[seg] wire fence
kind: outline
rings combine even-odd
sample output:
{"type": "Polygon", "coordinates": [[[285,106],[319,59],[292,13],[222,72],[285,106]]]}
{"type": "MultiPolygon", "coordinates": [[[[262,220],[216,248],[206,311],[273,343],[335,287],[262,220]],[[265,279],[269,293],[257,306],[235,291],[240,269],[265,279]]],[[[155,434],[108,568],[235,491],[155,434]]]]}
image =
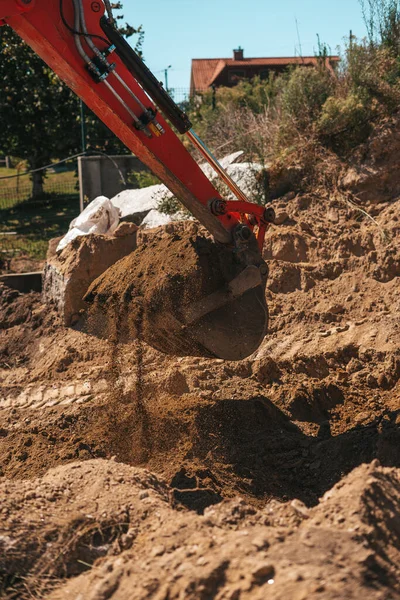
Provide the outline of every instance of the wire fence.
{"type": "Polygon", "coordinates": [[[169,87],[168,92],[174,101],[178,104],[185,103],[189,101],[190,95],[190,88],[170,88],[169,87]]]}
{"type": "MultiPolygon", "coordinates": [[[[2,186],[0,181],[0,210],[9,209],[15,206],[28,201],[32,199],[32,184],[30,183],[17,184],[14,186],[2,186]]],[[[78,196],[79,192],[74,181],[60,182],[49,180],[45,180],[43,189],[44,191],[44,195],[50,195],[48,194],[67,196],[78,196]]]]}
{"type": "Polygon", "coordinates": [[[218,88],[214,87],[215,88],[210,87],[208,88],[196,88],[195,92],[192,92],[190,88],[169,88],[168,91],[173,100],[185,110],[188,108],[190,102],[194,102],[198,103],[201,102],[201,97],[206,93],[211,93],[214,95],[214,99],[218,97],[218,88]]]}
{"type": "Polygon", "coordinates": [[[46,256],[49,240],[64,234],[67,230],[70,222],[79,214],[79,194],[75,177],[64,178],[67,174],[61,173],[45,179],[43,195],[32,199],[32,185],[27,178],[11,180],[0,181],[0,273],[29,271],[40,269],[46,256]]]}

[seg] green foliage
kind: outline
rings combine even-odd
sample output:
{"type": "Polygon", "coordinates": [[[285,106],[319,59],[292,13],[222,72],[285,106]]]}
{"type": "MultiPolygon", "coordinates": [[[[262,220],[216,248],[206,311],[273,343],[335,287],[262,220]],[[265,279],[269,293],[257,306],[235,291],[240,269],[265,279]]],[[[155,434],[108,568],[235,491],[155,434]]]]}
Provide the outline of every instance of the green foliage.
{"type": "Polygon", "coordinates": [[[161,183],[158,177],[151,172],[146,170],[139,172],[131,172],[128,174],[127,181],[130,187],[134,189],[143,188],[147,187],[161,183]]]}
{"type": "MultiPolygon", "coordinates": [[[[16,156],[26,161],[29,169],[35,169],[49,163],[52,158],[61,158],[80,151],[81,145],[80,105],[77,97],[27,45],[6,25],[0,28],[0,129],[0,154],[16,156]]],[[[111,153],[120,153],[126,151],[124,146],[94,114],[86,110],[87,145],[93,149],[111,153]]],[[[33,175],[33,197],[43,193],[43,171],[33,175]]],[[[128,35],[138,32],[140,45],[143,39],[143,30],[126,26],[121,30],[128,35]]],[[[123,7],[119,2],[115,9],[119,9],[123,7]]]]}
{"type": "Polygon", "coordinates": [[[169,215],[175,215],[179,212],[185,210],[183,206],[179,200],[175,197],[171,197],[168,195],[166,195],[165,198],[161,199],[157,207],[157,210],[162,213],[169,215]]]}
{"type": "Polygon", "coordinates": [[[321,113],[316,123],[316,128],[319,138],[329,147],[339,152],[350,149],[366,140],[371,130],[371,125],[370,120],[371,114],[363,101],[353,93],[351,93],[345,97],[329,97],[322,108],[321,113]]]}
{"type": "MultiPolygon", "coordinates": [[[[144,31],[142,25],[136,28],[126,22],[125,21],[125,25],[120,25],[118,28],[121,34],[128,38],[134,35],[138,36],[136,41],[135,50],[142,57],[142,50],[144,39],[144,31]]],[[[124,20],[124,15],[118,14],[115,12],[123,9],[123,4],[119,1],[112,4],[113,12],[114,10],[114,16],[117,22],[124,20]]]]}
{"type": "Polygon", "coordinates": [[[311,123],[319,117],[322,107],[332,92],[334,85],[334,81],[330,72],[325,68],[318,68],[300,67],[293,70],[287,80],[282,90],[280,101],[283,115],[287,118],[294,120],[298,128],[303,129],[310,126],[311,123]]]}
{"type": "Polygon", "coordinates": [[[358,145],[366,141],[375,123],[397,111],[400,103],[400,51],[396,39],[399,22],[399,12],[395,0],[366,0],[373,16],[370,26],[371,39],[358,41],[353,35],[345,48],[341,63],[334,71],[328,64],[329,49],[319,41],[316,67],[299,66],[266,81],[255,79],[250,82],[242,82],[233,88],[218,88],[214,96],[211,90],[200,99],[193,100],[189,110],[195,127],[209,147],[219,156],[243,148],[247,160],[256,160],[270,172],[274,164],[283,165],[292,160],[297,174],[301,166],[295,157],[300,157],[303,165],[307,162],[307,168],[314,168],[306,159],[307,152],[313,157],[313,161],[332,152],[341,160],[358,145]]]}
{"type": "Polygon", "coordinates": [[[76,151],[79,138],[78,109],[77,99],[57,77],[8,26],[0,28],[0,79],[3,83],[0,87],[0,152],[14,155],[26,160],[31,170],[50,162],[51,157],[61,157],[65,152],[76,151]]]}

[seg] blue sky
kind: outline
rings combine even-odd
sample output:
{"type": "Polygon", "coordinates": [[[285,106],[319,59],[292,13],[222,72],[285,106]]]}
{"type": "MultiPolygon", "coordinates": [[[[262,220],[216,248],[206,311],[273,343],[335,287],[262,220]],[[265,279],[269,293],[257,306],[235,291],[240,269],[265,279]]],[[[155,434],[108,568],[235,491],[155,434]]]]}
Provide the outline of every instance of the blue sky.
{"type": "Polygon", "coordinates": [[[234,48],[241,46],[247,57],[266,56],[291,56],[299,45],[296,27],[297,20],[303,55],[313,55],[317,45],[317,32],[323,42],[327,43],[335,54],[338,45],[343,46],[343,38],[349,35],[350,28],[357,37],[364,37],[365,31],[359,0],[153,0],[146,2],[135,2],[124,0],[124,16],[133,25],[142,24],[145,31],[143,51],[147,65],[163,80],[163,69],[171,65],[168,76],[170,87],[188,88],[190,84],[190,66],[192,58],[207,58],[230,57],[234,48]]]}

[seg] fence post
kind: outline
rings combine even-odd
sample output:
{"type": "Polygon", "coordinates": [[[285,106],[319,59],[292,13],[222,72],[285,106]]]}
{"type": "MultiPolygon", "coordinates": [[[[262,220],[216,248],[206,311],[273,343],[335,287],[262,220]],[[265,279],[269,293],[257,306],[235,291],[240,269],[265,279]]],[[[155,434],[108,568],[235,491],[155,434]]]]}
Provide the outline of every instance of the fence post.
{"type": "Polygon", "coordinates": [[[83,184],[82,163],[82,158],[84,157],[78,157],[78,176],[79,184],[80,204],[80,214],[84,209],[84,193],[83,184]]]}
{"type": "Polygon", "coordinates": [[[10,158],[9,156],[5,156],[5,166],[8,170],[9,169],[11,168],[10,163],[10,158]]]}

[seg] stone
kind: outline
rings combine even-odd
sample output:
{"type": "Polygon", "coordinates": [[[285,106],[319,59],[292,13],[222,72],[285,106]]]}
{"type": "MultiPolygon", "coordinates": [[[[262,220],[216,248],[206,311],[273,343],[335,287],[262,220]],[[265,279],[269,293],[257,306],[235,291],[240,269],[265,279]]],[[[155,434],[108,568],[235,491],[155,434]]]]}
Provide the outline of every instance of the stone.
{"type": "Polygon", "coordinates": [[[114,263],[133,251],[136,247],[136,226],[128,223],[122,223],[117,230],[118,235],[109,236],[92,234],[79,237],[70,242],[59,254],[55,252],[56,240],[50,242],[43,278],[43,301],[47,303],[54,303],[65,326],[71,326],[77,322],[81,311],[87,307],[83,298],[90,284],[114,263]]]}
{"type": "Polygon", "coordinates": [[[275,219],[274,224],[276,225],[280,225],[282,224],[289,219],[289,216],[287,212],[286,211],[282,211],[277,213],[275,219]]]}

